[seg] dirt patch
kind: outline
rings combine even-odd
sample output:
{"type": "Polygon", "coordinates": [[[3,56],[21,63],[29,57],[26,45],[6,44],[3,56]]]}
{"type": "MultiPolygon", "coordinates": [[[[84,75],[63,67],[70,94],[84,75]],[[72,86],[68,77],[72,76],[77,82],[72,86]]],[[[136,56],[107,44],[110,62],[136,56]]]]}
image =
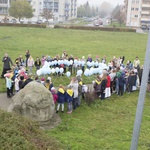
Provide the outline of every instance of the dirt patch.
{"type": "Polygon", "coordinates": [[[12,37],[9,36],[7,37],[0,38],[0,40],[6,40],[12,37]]]}
{"type": "Polygon", "coordinates": [[[12,103],[12,99],[11,98],[7,98],[7,94],[5,93],[1,93],[0,96],[0,109],[8,111],[7,110],[8,108],[11,103],[12,103]]]}

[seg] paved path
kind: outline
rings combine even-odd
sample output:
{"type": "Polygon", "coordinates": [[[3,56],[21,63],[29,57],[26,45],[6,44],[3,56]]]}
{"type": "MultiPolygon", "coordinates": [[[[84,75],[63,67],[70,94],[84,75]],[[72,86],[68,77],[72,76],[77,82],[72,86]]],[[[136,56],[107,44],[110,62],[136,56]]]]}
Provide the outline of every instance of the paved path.
{"type": "Polygon", "coordinates": [[[7,98],[7,94],[5,93],[1,93],[0,96],[0,109],[5,110],[7,110],[8,106],[11,104],[12,98],[7,98]]]}

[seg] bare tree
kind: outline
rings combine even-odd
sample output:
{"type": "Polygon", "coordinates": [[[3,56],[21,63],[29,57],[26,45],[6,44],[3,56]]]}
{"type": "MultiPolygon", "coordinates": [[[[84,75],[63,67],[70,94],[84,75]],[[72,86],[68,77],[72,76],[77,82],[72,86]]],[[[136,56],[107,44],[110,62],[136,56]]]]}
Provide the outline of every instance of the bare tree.
{"type": "Polygon", "coordinates": [[[53,18],[53,14],[51,10],[47,8],[44,8],[43,11],[44,12],[40,15],[46,19],[47,22],[48,20],[53,18]]]}
{"type": "Polygon", "coordinates": [[[125,23],[125,12],[122,6],[117,5],[116,8],[115,7],[111,15],[112,19],[115,19],[119,22],[120,26],[124,23],[125,23]]]}

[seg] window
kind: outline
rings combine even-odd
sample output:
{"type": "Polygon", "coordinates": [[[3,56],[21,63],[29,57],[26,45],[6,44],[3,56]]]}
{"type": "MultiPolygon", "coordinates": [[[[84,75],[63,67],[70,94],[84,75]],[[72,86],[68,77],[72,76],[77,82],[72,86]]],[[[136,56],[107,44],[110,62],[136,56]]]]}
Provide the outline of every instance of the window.
{"type": "Polygon", "coordinates": [[[138,16],[139,15],[135,15],[136,19],[138,16]]]}
{"type": "Polygon", "coordinates": [[[0,3],[3,4],[7,4],[7,1],[9,0],[0,0],[0,3]]]}
{"type": "Polygon", "coordinates": [[[58,12],[58,9],[54,9],[54,12],[58,12]]]}
{"type": "Polygon", "coordinates": [[[132,11],[134,11],[134,8],[131,8],[132,11]]]}
{"type": "Polygon", "coordinates": [[[135,0],[132,0],[133,5],[135,2],[135,0]]]}
{"type": "Polygon", "coordinates": [[[135,8],[136,11],[140,10],[138,9],[140,8],[135,8]]]}
{"type": "Polygon", "coordinates": [[[1,7],[0,10],[0,14],[7,14],[7,8],[1,7]]]}

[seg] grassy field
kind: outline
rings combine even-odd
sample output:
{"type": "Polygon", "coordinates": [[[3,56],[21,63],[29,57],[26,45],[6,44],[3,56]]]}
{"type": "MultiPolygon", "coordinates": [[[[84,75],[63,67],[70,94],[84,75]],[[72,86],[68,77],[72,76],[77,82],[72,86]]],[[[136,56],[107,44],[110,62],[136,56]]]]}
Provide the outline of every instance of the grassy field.
{"type": "MultiPolygon", "coordinates": [[[[78,149],[87,150],[128,150],[130,147],[132,135],[134,120],[136,110],[136,106],[138,97],[138,92],[136,92],[129,95],[129,94],[125,93],[123,97],[118,97],[114,94],[111,98],[104,101],[97,100],[89,107],[83,102],[81,106],[70,115],[66,114],[60,114],[62,119],[62,123],[56,128],[50,131],[47,131],[47,134],[54,137],[58,140],[64,145],[65,145],[67,150],[80,150],[78,149]]],[[[149,125],[150,121],[150,104],[149,100],[150,98],[150,94],[147,94],[145,107],[142,124],[138,150],[146,150],[150,149],[150,145],[149,141],[150,133],[149,125]]]]}
{"type": "MultiPolygon", "coordinates": [[[[143,64],[145,52],[147,40],[147,35],[145,35],[134,33],[113,32],[95,31],[72,30],[56,29],[42,29],[28,28],[0,27],[0,52],[1,60],[4,55],[7,52],[13,61],[21,54],[24,56],[26,50],[30,50],[30,52],[34,59],[38,56],[40,58],[44,55],[49,55],[53,57],[58,54],[61,55],[64,50],[67,50],[68,55],[73,54],[74,57],[80,58],[84,55],[86,59],[90,53],[94,60],[96,55],[99,55],[101,59],[106,54],[107,61],[111,60],[113,56],[119,57],[120,56],[125,56],[125,62],[130,59],[132,62],[137,55],[143,64]]],[[[59,83],[63,80],[64,84],[69,83],[66,77],[60,80],[54,79],[56,83],[55,85],[59,85],[59,83]]],[[[0,92],[5,92],[5,87],[4,80],[0,80],[0,86],[1,84],[0,92]]],[[[2,63],[0,60],[0,72],[2,72],[2,63]]],[[[89,82],[86,79],[85,82],[89,82]]]]}
{"type": "MultiPolygon", "coordinates": [[[[24,56],[28,48],[35,59],[38,55],[40,57],[44,54],[53,57],[57,54],[61,55],[63,50],[66,50],[69,55],[72,54],[80,58],[84,55],[87,59],[88,54],[92,54],[93,60],[97,54],[102,58],[105,54],[108,62],[113,56],[119,57],[120,56],[125,56],[125,62],[130,59],[132,62],[137,55],[143,64],[147,40],[147,35],[134,33],[91,31],[74,30],[52,29],[17,28],[10,28],[0,27],[0,53],[2,58],[6,51],[13,60],[21,54],[24,56]]],[[[118,97],[114,94],[111,98],[104,101],[96,100],[90,107],[83,101],[80,107],[70,115],[66,114],[66,107],[64,115],[60,113],[62,123],[56,128],[45,133],[48,135],[54,137],[62,144],[66,147],[66,150],[114,150],[129,150],[134,120],[138,96],[138,91],[130,94],[125,93],[123,97],[118,97]]],[[[149,143],[150,131],[149,125],[150,123],[150,94],[147,93],[143,120],[139,142],[139,150],[146,150],[150,149],[150,141],[149,143]]],[[[52,78],[55,86],[62,82],[65,84],[70,83],[67,77],[52,78]]],[[[5,91],[5,87],[4,80],[0,80],[0,92],[5,91]]],[[[91,82],[93,77],[89,78],[83,77],[84,82],[91,82]]],[[[2,62],[0,62],[0,67],[2,72],[2,62]]]]}

